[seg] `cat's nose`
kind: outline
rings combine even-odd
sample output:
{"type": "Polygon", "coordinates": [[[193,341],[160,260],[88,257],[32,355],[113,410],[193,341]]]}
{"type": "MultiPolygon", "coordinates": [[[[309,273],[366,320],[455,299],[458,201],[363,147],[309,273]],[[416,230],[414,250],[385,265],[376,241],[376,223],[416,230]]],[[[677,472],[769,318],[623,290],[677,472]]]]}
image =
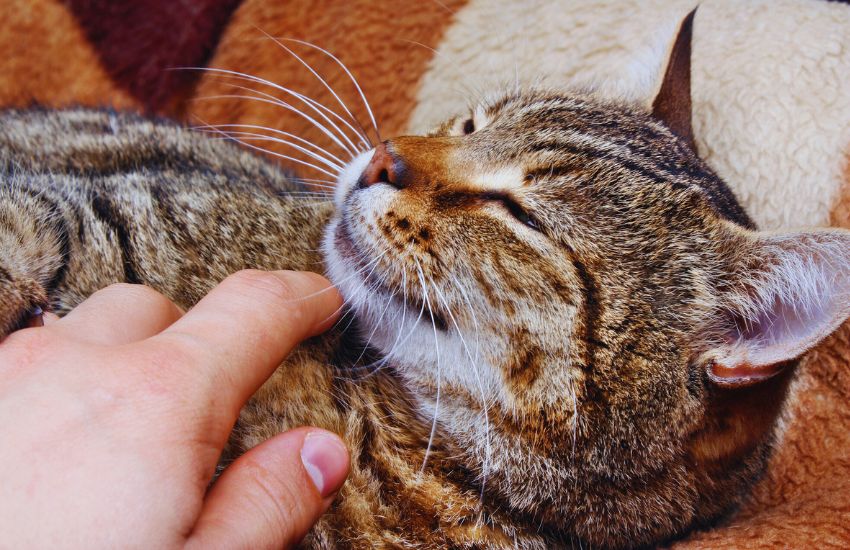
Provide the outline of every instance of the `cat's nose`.
{"type": "Polygon", "coordinates": [[[372,158],[362,174],[358,182],[360,188],[366,188],[381,183],[393,186],[398,189],[403,188],[403,168],[402,161],[391,153],[386,142],[383,142],[376,147],[372,158]]]}

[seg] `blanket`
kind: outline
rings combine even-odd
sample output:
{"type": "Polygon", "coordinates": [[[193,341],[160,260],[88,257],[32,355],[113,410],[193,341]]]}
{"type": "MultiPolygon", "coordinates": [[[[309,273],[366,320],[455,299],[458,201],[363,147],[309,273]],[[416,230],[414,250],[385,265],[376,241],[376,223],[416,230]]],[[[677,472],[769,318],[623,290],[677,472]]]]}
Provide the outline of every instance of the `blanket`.
{"type": "MultiPolygon", "coordinates": [[[[248,74],[305,95],[342,112],[333,95],[298,58],[320,73],[366,129],[371,117],[349,75],[327,53],[287,39],[304,40],[322,47],[345,64],[369,101],[381,136],[420,130],[446,115],[466,111],[469,102],[500,88],[532,84],[597,88],[614,97],[647,103],[655,91],[666,48],[681,18],[697,4],[694,0],[437,0],[400,2],[393,0],[222,0],[110,2],[106,0],[3,0],[5,15],[0,34],[0,106],[47,105],[105,105],[176,118],[191,124],[249,124],[281,129],[331,148],[334,143],[299,113],[269,102],[231,96],[257,95],[238,86],[272,94],[294,107],[298,96],[258,81],[186,68],[211,67],[248,74]]],[[[761,228],[770,229],[829,225],[850,228],[850,5],[822,0],[702,0],[695,23],[693,53],[694,134],[700,154],[728,183],[761,228]]],[[[808,356],[800,366],[781,420],[779,445],[762,480],[735,514],[711,529],[696,532],[672,546],[680,548],[850,547],[850,327],[847,323],[808,356]]],[[[308,174],[297,153],[271,145],[279,161],[308,174]]]]}

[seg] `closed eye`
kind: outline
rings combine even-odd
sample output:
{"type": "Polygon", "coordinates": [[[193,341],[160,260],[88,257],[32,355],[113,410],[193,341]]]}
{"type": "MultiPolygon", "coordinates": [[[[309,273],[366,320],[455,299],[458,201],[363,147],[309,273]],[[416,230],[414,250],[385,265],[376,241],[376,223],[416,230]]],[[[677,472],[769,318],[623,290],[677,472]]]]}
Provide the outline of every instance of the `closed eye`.
{"type": "Polygon", "coordinates": [[[469,117],[464,120],[460,123],[459,127],[454,127],[463,135],[470,135],[484,128],[488,123],[489,117],[482,105],[478,105],[473,110],[469,117]]]}
{"type": "Polygon", "coordinates": [[[493,202],[497,202],[503,206],[517,221],[536,231],[541,231],[541,227],[531,214],[511,197],[505,193],[500,193],[490,192],[483,195],[483,199],[493,202]]]}
{"type": "Polygon", "coordinates": [[[468,135],[474,133],[475,129],[476,129],[474,119],[469,117],[464,123],[462,129],[464,135],[468,135]]]}

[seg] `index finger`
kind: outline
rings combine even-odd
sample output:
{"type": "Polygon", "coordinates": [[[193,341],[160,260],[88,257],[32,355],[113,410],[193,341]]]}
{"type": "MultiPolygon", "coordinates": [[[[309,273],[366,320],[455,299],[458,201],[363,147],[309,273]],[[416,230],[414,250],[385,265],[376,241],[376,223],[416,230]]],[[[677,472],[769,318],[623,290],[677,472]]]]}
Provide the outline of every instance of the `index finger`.
{"type": "Polygon", "coordinates": [[[212,391],[216,400],[234,420],[241,407],[300,341],[325,331],[334,323],[342,302],[339,294],[323,276],[306,272],[269,272],[245,270],[228,277],[181,318],[161,333],[149,339],[149,344],[175,346],[192,360],[190,376],[193,388],[200,388],[207,398],[212,391]]]}

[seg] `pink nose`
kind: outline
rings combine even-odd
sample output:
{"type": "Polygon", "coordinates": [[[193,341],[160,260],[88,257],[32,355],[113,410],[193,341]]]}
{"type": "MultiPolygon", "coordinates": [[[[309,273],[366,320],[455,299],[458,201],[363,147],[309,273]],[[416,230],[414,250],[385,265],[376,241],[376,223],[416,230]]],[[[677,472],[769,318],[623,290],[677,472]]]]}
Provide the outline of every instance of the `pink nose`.
{"type": "Polygon", "coordinates": [[[359,187],[366,188],[381,183],[390,185],[399,189],[403,188],[402,180],[401,176],[402,166],[401,160],[393,155],[389,150],[387,146],[387,142],[383,142],[376,147],[372,158],[359,179],[359,187]]]}

